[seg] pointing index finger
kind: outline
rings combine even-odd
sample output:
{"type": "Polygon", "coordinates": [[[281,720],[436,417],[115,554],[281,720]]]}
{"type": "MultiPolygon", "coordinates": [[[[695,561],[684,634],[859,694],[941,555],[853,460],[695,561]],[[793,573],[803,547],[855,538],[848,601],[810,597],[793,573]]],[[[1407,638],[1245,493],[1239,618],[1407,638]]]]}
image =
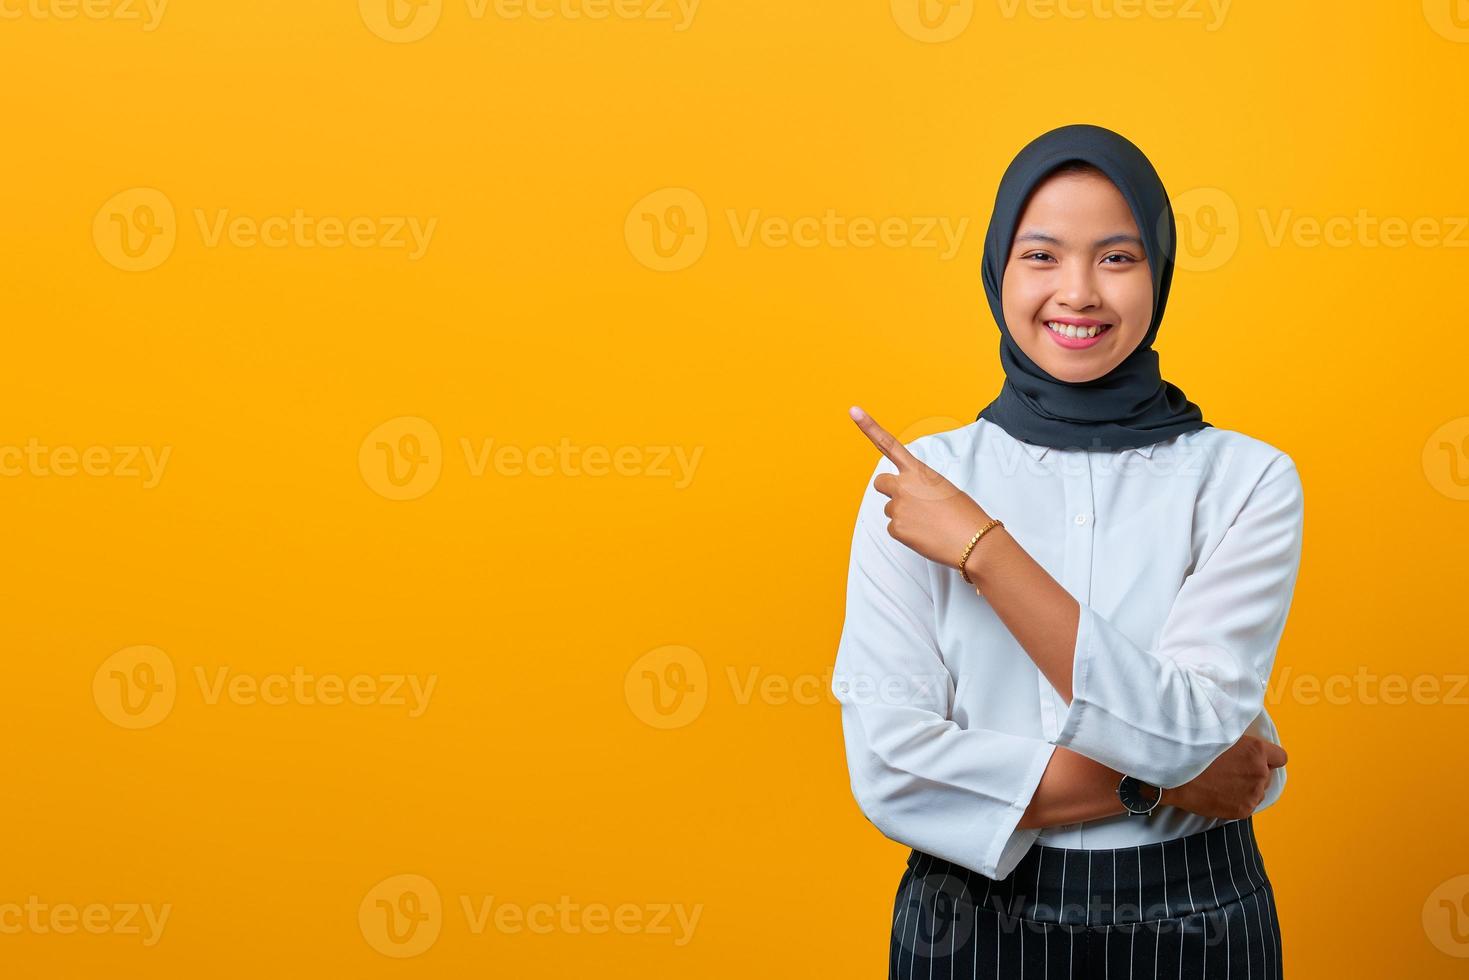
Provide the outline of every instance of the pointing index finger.
{"type": "Polygon", "coordinates": [[[916,459],[898,439],[890,434],[873,419],[857,406],[852,406],[849,410],[849,414],[869,440],[901,471],[916,463],[916,459]]]}

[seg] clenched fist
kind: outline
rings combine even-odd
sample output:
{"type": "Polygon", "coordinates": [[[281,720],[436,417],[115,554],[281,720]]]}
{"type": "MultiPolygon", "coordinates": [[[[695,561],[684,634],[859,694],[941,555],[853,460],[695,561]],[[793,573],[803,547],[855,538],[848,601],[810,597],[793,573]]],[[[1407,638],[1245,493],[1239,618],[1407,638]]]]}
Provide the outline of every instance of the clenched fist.
{"type": "Polygon", "coordinates": [[[1242,819],[1251,815],[1263,800],[1273,774],[1271,770],[1285,765],[1288,757],[1282,746],[1246,733],[1209,766],[1200,776],[1181,786],[1164,790],[1163,804],[1174,806],[1201,815],[1224,819],[1242,819]]]}

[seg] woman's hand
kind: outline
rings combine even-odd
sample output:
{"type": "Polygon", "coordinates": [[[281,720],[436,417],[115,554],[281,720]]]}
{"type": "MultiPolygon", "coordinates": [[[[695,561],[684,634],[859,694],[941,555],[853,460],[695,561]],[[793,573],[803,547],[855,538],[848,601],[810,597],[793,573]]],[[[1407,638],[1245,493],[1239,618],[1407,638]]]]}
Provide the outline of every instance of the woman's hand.
{"type": "Polygon", "coordinates": [[[1195,779],[1178,787],[1164,789],[1160,805],[1174,806],[1201,815],[1225,819],[1242,819],[1251,815],[1263,800],[1274,769],[1286,764],[1287,755],[1282,746],[1246,733],[1195,779]]]}
{"type": "MultiPolygon", "coordinates": [[[[891,498],[883,510],[890,519],[888,529],[890,535],[919,554],[942,565],[956,569],[968,541],[991,518],[974,500],[933,469],[912,455],[904,445],[856,406],[849,413],[862,431],[897,468],[897,474],[882,473],[874,481],[873,488],[891,498]]],[[[968,567],[975,567],[972,555],[968,567]]]]}

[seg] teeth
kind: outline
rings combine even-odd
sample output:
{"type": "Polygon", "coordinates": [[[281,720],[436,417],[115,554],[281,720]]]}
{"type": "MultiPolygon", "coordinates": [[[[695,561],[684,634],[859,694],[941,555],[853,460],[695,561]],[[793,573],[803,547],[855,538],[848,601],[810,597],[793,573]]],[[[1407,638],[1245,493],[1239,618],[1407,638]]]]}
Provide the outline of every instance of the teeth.
{"type": "Polygon", "coordinates": [[[1070,338],[1088,338],[1096,336],[1105,327],[1078,327],[1074,325],[1062,324],[1052,321],[1047,321],[1045,326],[1057,333],[1070,338]]]}

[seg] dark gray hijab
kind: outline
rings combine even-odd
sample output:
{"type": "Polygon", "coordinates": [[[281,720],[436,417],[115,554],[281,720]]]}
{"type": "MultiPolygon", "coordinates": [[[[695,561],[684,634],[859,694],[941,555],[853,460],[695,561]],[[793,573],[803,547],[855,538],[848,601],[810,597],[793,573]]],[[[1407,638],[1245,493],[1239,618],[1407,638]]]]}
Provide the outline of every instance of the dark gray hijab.
{"type": "Polygon", "coordinates": [[[1181,389],[1161,378],[1158,355],[1152,348],[1166,305],[1174,267],[1175,225],[1171,204],[1158,174],[1140,149],[1119,134],[1097,126],[1076,123],[1040,135],[1020,151],[1002,176],[984,246],[982,276],[991,311],[1001,333],[1000,358],[1006,377],[999,395],[978,414],[1021,441],[1056,448],[1114,452],[1151,444],[1210,425],[1181,389]],[[1004,318],[1000,287],[1019,218],[1032,191],[1060,164],[1077,160],[1093,164],[1110,178],[1127,201],[1141,235],[1153,279],[1154,301],[1152,323],[1137,349],[1105,376],[1086,382],[1062,382],[1040,368],[1014,343],[1004,318]]]}

